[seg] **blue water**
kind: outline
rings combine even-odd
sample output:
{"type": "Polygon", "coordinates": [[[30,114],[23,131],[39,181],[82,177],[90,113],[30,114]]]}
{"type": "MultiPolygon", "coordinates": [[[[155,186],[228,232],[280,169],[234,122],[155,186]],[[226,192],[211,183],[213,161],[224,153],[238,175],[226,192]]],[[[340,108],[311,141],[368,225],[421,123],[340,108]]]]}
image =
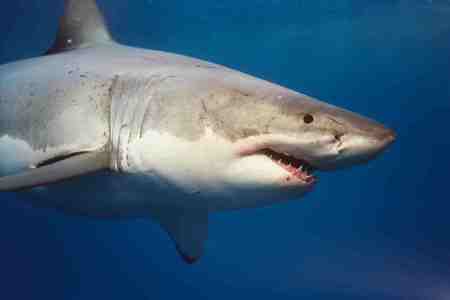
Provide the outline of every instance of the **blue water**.
{"type": "MultiPolygon", "coordinates": [[[[1,194],[0,207],[0,299],[306,299],[450,299],[450,221],[449,186],[450,172],[450,1],[446,0],[308,0],[187,1],[163,0],[100,0],[116,39],[127,44],[181,53],[217,62],[287,86],[379,120],[398,131],[398,141],[381,158],[368,165],[336,173],[323,174],[316,190],[306,198],[279,206],[212,215],[205,256],[194,266],[185,265],[179,258],[168,236],[149,220],[123,221],[100,221],[91,219],[68,217],[52,211],[31,209],[12,194],[1,194]]],[[[0,13],[0,63],[37,55],[44,52],[53,39],[57,17],[62,9],[62,1],[18,0],[2,2],[0,13]]]]}

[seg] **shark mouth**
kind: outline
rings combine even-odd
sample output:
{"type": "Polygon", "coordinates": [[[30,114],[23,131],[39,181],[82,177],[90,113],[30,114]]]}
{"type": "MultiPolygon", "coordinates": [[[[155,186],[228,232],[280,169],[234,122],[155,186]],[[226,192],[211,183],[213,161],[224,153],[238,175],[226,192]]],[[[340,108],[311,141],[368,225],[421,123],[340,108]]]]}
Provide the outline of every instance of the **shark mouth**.
{"type": "Polygon", "coordinates": [[[313,176],[314,167],[312,166],[306,161],[302,159],[292,156],[287,153],[280,153],[268,148],[260,150],[256,152],[266,156],[289,173],[289,174],[298,179],[302,182],[306,184],[311,185],[317,182],[317,177],[313,176]]]}

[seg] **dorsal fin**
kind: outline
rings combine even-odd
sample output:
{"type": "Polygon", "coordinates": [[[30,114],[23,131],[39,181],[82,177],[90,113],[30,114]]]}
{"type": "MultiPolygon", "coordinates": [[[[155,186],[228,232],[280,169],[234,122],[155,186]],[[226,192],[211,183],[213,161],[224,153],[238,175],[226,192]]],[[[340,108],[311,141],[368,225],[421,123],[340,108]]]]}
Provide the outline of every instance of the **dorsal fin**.
{"type": "Polygon", "coordinates": [[[53,45],[45,54],[53,54],[76,49],[88,47],[92,46],[96,44],[107,43],[112,41],[112,37],[105,24],[104,18],[99,9],[95,0],[65,0],[65,13],[61,18],[58,33],[53,45]]]}

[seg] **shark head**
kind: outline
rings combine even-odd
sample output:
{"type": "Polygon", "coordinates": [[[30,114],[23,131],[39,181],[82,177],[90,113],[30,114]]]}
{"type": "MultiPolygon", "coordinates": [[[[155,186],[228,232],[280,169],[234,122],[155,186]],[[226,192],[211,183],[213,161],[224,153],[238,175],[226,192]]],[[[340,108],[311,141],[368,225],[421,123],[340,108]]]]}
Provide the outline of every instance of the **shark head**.
{"type": "Polygon", "coordinates": [[[171,70],[166,80],[158,82],[157,93],[152,96],[152,108],[146,110],[156,112],[146,116],[142,127],[145,134],[134,142],[130,155],[134,169],[150,174],[159,183],[163,182],[172,188],[198,196],[204,195],[214,208],[222,209],[260,206],[303,196],[317,185],[316,170],[331,171],[365,163],[373,159],[395,140],[395,133],[379,123],[359,115],[263,80],[215,65],[197,63],[195,67],[183,68],[182,72],[171,70]]]}
{"type": "MultiPolygon", "coordinates": [[[[395,139],[395,133],[381,124],[373,120],[304,95],[287,90],[282,94],[280,89],[280,95],[270,98],[263,106],[263,117],[259,120],[262,130],[254,130],[248,137],[240,140],[241,153],[242,157],[257,155],[263,155],[291,170],[297,169],[300,181],[307,183],[315,181],[313,176],[303,176],[315,170],[330,171],[365,163],[373,159],[390,145],[395,139]]],[[[245,136],[245,129],[240,133],[245,136]]]]}

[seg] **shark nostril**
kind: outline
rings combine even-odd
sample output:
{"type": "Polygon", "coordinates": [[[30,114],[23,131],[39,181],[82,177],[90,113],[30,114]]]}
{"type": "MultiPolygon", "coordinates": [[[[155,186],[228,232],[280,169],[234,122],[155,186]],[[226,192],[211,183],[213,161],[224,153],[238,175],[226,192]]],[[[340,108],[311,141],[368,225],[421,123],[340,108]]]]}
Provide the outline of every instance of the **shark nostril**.
{"type": "Polygon", "coordinates": [[[334,134],[334,137],[336,141],[341,142],[341,138],[345,135],[342,133],[338,133],[334,134]]]}
{"type": "Polygon", "coordinates": [[[335,148],[338,154],[340,155],[344,152],[345,148],[344,141],[343,143],[342,137],[345,135],[342,133],[335,133],[334,136],[334,140],[335,148]]]}

